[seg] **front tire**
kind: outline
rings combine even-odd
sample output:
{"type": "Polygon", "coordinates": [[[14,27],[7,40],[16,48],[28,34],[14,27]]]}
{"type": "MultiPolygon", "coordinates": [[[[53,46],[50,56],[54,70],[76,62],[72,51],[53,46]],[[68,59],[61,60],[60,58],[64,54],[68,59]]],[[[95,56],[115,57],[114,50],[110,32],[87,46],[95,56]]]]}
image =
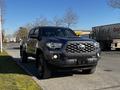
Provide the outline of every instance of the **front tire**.
{"type": "Polygon", "coordinates": [[[39,76],[39,77],[43,79],[47,79],[47,78],[51,77],[51,71],[49,67],[48,69],[48,65],[45,59],[44,60],[44,56],[41,54],[42,55],[37,55],[36,60],[36,65],[38,70],[39,76]]]}
{"type": "Polygon", "coordinates": [[[28,61],[28,57],[26,52],[22,49],[20,49],[20,52],[22,63],[27,63],[28,61]]]}

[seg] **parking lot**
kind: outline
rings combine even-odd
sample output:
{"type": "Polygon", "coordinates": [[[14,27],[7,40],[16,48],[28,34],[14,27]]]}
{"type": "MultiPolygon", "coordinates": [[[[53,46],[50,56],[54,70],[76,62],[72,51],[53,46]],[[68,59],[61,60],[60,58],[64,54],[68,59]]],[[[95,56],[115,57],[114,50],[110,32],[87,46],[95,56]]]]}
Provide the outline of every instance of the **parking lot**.
{"type": "MultiPolygon", "coordinates": [[[[65,72],[59,73],[55,73],[52,78],[43,80],[39,79],[37,79],[37,80],[42,88],[44,89],[42,90],[120,90],[120,58],[120,51],[106,51],[101,53],[101,59],[98,64],[96,72],[93,74],[87,75],[89,74],[82,74],[79,72],[69,72],[63,73],[65,72]]],[[[14,46],[14,44],[10,44],[6,47],[6,51],[7,51],[9,55],[13,56],[13,58],[17,61],[19,60],[20,62],[19,49],[17,48],[13,48],[14,46]]],[[[35,67],[34,61],[30,61],[29,64],[22,64],[33,76],[37,77],[37,71],[35,67]]]]}

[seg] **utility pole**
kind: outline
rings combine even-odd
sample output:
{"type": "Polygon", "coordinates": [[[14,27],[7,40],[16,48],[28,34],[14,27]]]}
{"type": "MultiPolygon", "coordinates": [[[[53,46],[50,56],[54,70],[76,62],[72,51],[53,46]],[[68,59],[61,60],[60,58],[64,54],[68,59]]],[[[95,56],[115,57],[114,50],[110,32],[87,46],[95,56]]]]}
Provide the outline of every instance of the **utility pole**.
{"type": "Polygon", "coordinates": [[[2,40],[2,8],[0,6],[0,51],[2,54],[3,50],[3,46],[2,43],[3,45],[2,40]]]}
{"type": "Polygon", "coordinates": [[[3,50],[3,43],[2,34],[3,26],[2,28],[3,24],[3,18],[4,6],[4,1],[6,0],[0,0],[0,51],[2,54],[3,50]]]}

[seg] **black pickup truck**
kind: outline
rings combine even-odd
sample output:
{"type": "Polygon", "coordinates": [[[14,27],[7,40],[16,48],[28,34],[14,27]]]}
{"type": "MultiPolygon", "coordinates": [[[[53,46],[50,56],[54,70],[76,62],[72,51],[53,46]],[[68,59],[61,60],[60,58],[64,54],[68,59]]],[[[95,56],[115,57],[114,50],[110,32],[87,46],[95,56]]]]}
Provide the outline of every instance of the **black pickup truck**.
{"type": "Polygon", "coordinates": [[[87,73],[90,74],[95,72],[97,63],[100,58],[100,50],[99,43],[94,40],[76,36],[76,34],[71,29],[62,27],[54,27],[46,26],[44,27],[36,27],[30,30],[28,37],[26,40],[22,40],[20,46],[20,53],[22,62],[25,63],[28,61],[28,57],[32,57],[36,58],[36,66],[38,69],[40,77],[45,78],[46,78],[50,77],[53,70],[64,69],[68,69],[72,70],[76,69],[78,70],[82,70],[83,73],[87,73]]]}

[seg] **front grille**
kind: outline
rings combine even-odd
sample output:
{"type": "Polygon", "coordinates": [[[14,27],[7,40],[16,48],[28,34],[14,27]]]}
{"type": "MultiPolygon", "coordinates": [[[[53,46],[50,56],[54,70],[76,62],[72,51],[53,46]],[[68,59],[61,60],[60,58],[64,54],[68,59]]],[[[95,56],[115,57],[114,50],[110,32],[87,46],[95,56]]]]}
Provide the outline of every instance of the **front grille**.
{"type": "Polygon", "coordinates": [[[68,42],[68,43],[65,50],[66,50],[67,53],[88,53],[95,52],[95,47],[93,43],[94,42],[86,41],[70,41],[72,42],[68,42]]]}

